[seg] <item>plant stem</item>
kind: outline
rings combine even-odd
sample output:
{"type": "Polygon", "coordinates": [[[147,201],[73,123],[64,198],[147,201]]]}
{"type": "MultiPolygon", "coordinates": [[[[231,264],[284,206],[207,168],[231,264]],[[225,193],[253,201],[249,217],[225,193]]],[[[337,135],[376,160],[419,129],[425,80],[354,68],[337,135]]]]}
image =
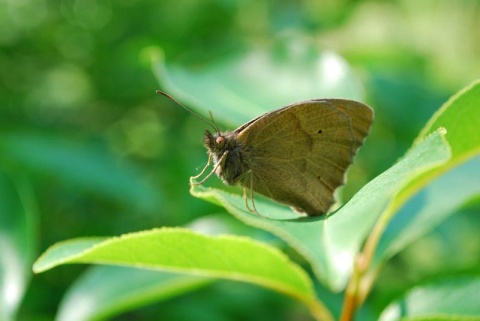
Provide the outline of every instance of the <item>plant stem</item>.
{"type": "Polygon", "coordinates": [[[345,298],[343,307],[341,315],[339,321],[349,321],[353,320],[356,308],[356,302],[355,293],[350,292],[347,287],[347,290],[345,294],[345,298]]]}
{"type": "Polygon", "coordinates": [[[362,253],[356,259],[354,265],[353,272],[346,289],[344,303],[340,319],[340,321],[352,321],[358,306],[360,306],[359,298],[361,286],[362,278],[366,268],[362,253]]]}

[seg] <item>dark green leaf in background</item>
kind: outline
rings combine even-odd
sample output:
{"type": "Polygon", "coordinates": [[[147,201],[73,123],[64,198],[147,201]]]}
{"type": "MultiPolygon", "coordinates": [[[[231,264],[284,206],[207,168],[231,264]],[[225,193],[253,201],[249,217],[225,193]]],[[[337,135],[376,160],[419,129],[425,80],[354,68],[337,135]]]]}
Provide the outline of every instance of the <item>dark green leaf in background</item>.
{"type": "Polygon", "coordinates": [[[91,268],[75,282],[66,294],[60,305],[56,321],[79,321],[104,319],[147,304],[153,302],[157,302],[192,291],[211,282],[211,279],[180,274],[116,266],[96,266],[91,268]]]}
{"type": "Polygon", "coordinates": [[[0,160],[16,168],[30,171],[50,180],[59,181],[66,186],[77,187],[86,192],[112,199],[128,207],[132,206],[143,211],[151,211],[157,206],[161,196],[153,186],[140,177],[140,173],[134,166],[123,164],[103,147],[86,144],[82,142],[41,133],[25,132],[12,132],[0,135],[0,160]]]}
{"type": "Polygon", "coordinates": [[[312,45],[312,42],[297,34],[293,33],[278,37],[270,46],[253,48],[247,52],[222,59],[198,69],[169,64],[165,61],[160,49],[152,51],[153,69],[163,90],[205,115],[210,111],[218,122],[225,123],[231,126],[238,126],[268,111],[296,102],[310,99],[331,97],[340,98],[361,99],[363,92],[357,77],[343,58],[331,51],[322,51],[312,45]]]}
{"type": "Polygon", "coordinates": [[[27,287],[31,276],[31,264],[33,263],[34,257],[37,226],[37,215],[36,206],[30,184],[23,175],[12,175],[0,168],[0,320],[15,320],[15,316],[27,287]]]}
{"type": "Polygon", "coordinates": [[[454,278],[444,278],[414,287],[400,299],[390,305],[382,314],[380,320],[385,321],[401,320],[404,321],[438,320],[451,321],[467,321],[480,320],[480,277],[468,276],[457,276],[454,278]]]}

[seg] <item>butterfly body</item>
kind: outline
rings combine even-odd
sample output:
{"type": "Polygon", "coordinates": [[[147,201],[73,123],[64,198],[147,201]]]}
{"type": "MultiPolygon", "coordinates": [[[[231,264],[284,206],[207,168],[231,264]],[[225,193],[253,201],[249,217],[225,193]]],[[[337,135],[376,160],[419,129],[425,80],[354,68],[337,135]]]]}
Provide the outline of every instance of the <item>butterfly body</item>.
{"type": "Polygon", "coordinates": [[[234,185],[238,182],[240,177],[249,171],[248,161],[248,147],[244,146],[237,138],[238,134],[235,132],[217,132],[212,134],[208,129],[205,134],[204,144],[212,158],[214,164],[223,163],[216,167],[216,175],[227,185],[234,185]]]}
{"type": "Polygon", "coordinates": [[[355,101],[339,99],[320,99],[306,101],[290,105],[265,114],[249,122],[232,132],[205,133],[205,145],[213,162],[216,174],[228,185],[238,184],[293,208],[300,212],[304,212],[311,216],[324,214],[332,205],[336,188],[343,184],[346,171],[358,149],[367,135],[373,120],[373,112],[370,107],[355,101]]]}

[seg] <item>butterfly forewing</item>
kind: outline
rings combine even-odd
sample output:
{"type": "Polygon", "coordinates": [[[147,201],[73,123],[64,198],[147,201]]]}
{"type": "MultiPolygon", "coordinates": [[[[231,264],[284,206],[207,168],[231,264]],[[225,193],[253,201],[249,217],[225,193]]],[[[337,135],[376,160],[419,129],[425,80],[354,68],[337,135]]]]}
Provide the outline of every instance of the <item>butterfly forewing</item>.
{"type": "Polygon", "coordinates": [[[327,99],[323,100],[311,100],[291,105],[266,114],[237,129],[238,139],[244,147],[245,159],[251,172],[242,178],[240,183],[256,192],[291,206],[310,215],[319,215],[325,213],[333,202],[333,194],[336,188],[343,184],[345,172],[351,163],[356,152],[367,135],[373,119],[373,112],[368,106],[353,101],[337,99],[327,99]]]}

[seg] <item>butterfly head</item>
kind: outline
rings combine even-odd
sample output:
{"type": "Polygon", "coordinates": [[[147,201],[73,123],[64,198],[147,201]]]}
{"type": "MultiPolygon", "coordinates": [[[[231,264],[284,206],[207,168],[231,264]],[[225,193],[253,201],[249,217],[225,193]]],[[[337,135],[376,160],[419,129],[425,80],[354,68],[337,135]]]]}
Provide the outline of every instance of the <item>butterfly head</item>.
{"type": "Polygon", "coordinates": [[[220,132],[216,132],[212,134],[210,131],[206,130],[204,140],[204,145],[209,151],[210,152],[214,154],[219,155],[226,151],[229,138],[225,134],[220,132]]]}
{"type": "Polygon", "coordinates": [[[239,177],[248,170],[248,166],[244,161],[242,156],[243,150],[243,145],[238,141],[236,132],[220,132],[218,131],[212,134],[208,129],[205,133],[205,137],[204,144],[213,160],[213,163],[216,168],[215,173],[228,185],[234,185],[239,177]]]}

